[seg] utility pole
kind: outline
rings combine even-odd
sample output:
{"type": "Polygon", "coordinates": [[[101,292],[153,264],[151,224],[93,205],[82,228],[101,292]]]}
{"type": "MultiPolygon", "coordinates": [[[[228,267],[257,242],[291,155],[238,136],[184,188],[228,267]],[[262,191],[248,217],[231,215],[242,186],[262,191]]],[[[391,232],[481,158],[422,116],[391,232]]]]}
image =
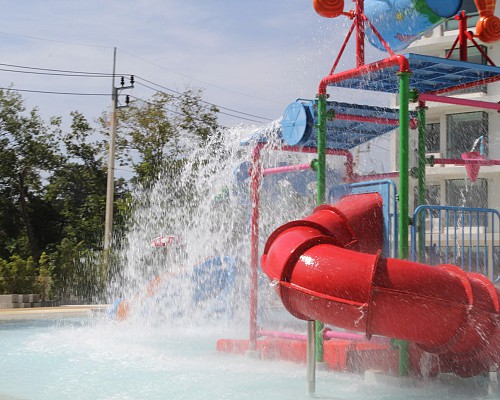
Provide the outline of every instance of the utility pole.
{"type": "MultiPolygon", "coordinates": [[[[133,88],[134,78],[132,75],[130,78],[130,86],[124,86],[124,77],[121,78],[121,87],[115,87],[116,71],[116,47],[114,47],[112,81],[112,102],[110,126],[108,154],[107,184],[106,191],[105,225],[104,242],[104,250],[110,249],[112,238],[113,210],[114,198],[114,191],[115,187],[114,182],[115,160],[116,134],[117,123],[116,114],[117,109],[121,108],[118,104],[118,95],[121,90],[133,88]]],[[[127,95],[126,104],[127,106],[129,102],[129,98],[127,95]]]]}
{"type": "Polygon", "coordinates": [[[111,113],[108,155],[107,185],[106,194],[105,222],[104,245],[104,250],[107,250],[110,246],[112,231],[113,214],[114,192],[114,170],[115,156],[116,134],[116,120],[117,98],[117,93],[115,85],[116,63],[116,47],[114,47],[112,80],[112,106],[111,113]]]}

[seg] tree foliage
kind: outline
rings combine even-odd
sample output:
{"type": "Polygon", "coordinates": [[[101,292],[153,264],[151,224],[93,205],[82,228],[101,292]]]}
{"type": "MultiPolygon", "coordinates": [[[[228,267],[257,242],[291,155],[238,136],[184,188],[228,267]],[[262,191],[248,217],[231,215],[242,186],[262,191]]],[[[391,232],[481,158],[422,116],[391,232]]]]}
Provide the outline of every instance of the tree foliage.
{"type": "MultiPolygon", "coordinates": [[[[40,117],[37,109],[26,110],[22,97],[13,90],[0,90],[0,225],[0,293],[40,293],[43,299],[64,301],[73,298],[83,301],[95,299],[103,290],[113,269],[103,262],[102,240],[103,236],[107,174],[107,140],[109,136],[108,115],[103,114],[99,121],[100,130],[94,129],[81,112],[71,112],[71,124],[66,128],[61,118],[55,117],[46,122],[40,117]]],[[[218,134],[217,109],[202,101],[201,90],[187,90],[179,95],[156,93],[149,101],[138,101],[118,111],[117,156],[121,166],[133,172],[128,178],[118,177],[115,182],[114,232],[123,232],[126,228],[126,219],[133,209],[130,187],[151,185],[162,171],[175,177],[182,169],[187,156],[188,144],[194,142],[201,146],[210,137],[218,134]]]]}
{"type": "MultiPolygon", "coordinates": [[[[131,179],[132,183],[148,186],[158,178],[160,172],[167,172],[175,176],[183,166],[189,150],[189,142],[196,141],[201,147],[209,136],[218,134],[217,114],[218,110],[215,106],[207,106],[202,99],[200,90],[187,90],[178,96],[158,91],[149,101],[134,101],[130,107],[120,109],[118,113],[117,141],[118,157],[124,167],[131,168],[136,175],[131,179]]],[[[105,114],[101,119],[101,126],[106,129],[109,117],[105,114]]]]}

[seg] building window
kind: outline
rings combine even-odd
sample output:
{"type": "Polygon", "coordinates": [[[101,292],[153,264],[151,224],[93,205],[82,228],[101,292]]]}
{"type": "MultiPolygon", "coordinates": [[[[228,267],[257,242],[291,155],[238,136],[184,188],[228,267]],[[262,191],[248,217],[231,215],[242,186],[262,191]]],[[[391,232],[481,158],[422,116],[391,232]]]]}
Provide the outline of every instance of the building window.
{"type": "Polygon", "coordinates": [[[426,125],[426,138],[425,142],[426,148],[426,153],[440,153],[440,123],[430,123],[426,125]]]}
{"type": "Polygon", "coordinates": [[[446,180],[446,204],[450,206],[482,208],[488,208],[488,187],[486,179],[477,179],[474,183],[464,179],[458,179],[454,180],[446,180]]]}
{"type": "MultiPolygon", "coordinates": [[[[479,19],[479,14],[475,4],[474,0],[464,0],[462,4],[462,8],[470,18],[467,20],[467,24],[468,28],[475,28],[476,24],[479,19]]],[[[458,29],[458,25],[459,21],[453,18],[447,20],[444,25],[445,31],[456,30],[458,29]]]]}
{"type": "MultiPolygon", "coordinates": [[[[460,179],[458,180],[446,180],[446,204],[449,206],[453,206],[475,208],[488,208],[488,187],[486,179],[478,179],[473,183],[464,179],[460,179]]],[[[456,223],[460,226],[467,227],[475,227],[487,225],[487,219],[484,213],[478,212],[462,213],[459,219],[456,223]]]]}
{"type": "MultiPolygon", "coordinates": [[[[487,54],[487,47],[481,45],[479,46],[484,53],[484,54],[479,50],[476,46],[471,46],[467,47],[467,62],[485,65],[487,64],[487,58],[483,55],[487,54]]],[[[456,60],[460,60],[460,50],[457,46],[452,52],[449,59],[456,60]]],[[[449,49],[445,51],[445,54],[448,54],[449,49]]]]}
{"type": "MultiPolygon", "coordinates": [[[[426,185],[425,190],[425,203],[423,204],[430,205],[439,205],[441,196],[440,195],[440,185],[426,185]]],[[[421,204],[418,204],[418,188],[416,185],[414,188],[414,208],[415,208],[421,204]]]]}
{"type": "Polygon", "coordinates": [[[487,142],[488,122],[488,114],[485,112],[469,112],[471,113],[450,114],[446,116],[447,158],[456,158],[460,159],[462,153],[473,151],[478,151],[482,141],[487,142]]]}

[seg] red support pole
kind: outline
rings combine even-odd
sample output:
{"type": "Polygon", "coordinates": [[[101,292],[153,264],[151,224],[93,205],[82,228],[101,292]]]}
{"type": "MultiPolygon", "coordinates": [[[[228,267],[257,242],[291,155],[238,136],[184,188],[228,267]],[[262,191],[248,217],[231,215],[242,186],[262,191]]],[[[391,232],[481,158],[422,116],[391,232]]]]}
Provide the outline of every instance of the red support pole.
{"type": "Polygon", "coordinates": [[[364,49],[365,43],[365,34],[364,19],[360,16],[364,15],[364,0],[356,0],[356,26],[357,30],[356,41],[356,50],[357,68],[365,64],[365,53],[364,49]]]}
{"type": "MultiPolygon", "coordinates": [[[[352,154],[349,150],[343,149],[326,149],[326,155],[335,155],[342,156],[346,157],[346,180],[350,183],[354,178],[354,172],[353,174],[354,166],[354,159],[352,154]]],[[[279,150],[292,152],[311,153],[316,154],[318,150],[314,147],[310,147],[286,146],[282,146],[279,150]]]]}
{"type": "Polygon", "coordinates": [[[460,165],[470,165],[487,166],[491,166],[500,165],[500,159],[490,159],[492,160],[484,159],[458,159],[438,158],[434,158],[428,162],[433,165],[439,164],[460,165]]]}
{"type": "MultiPolygon", "coordinates": [[[[360,67],[324,77],[319,84],[318,93],[319,95],[326,94],[328,85],[345,80],[349,79],[394,66],[399,66],[400,70],[399,72],[410,72],[409,63],[407,59],[402,55],[394,55],[374,63],[364,65],[360,67]]],[[[498,76],[497,79],[500,79],[498,76]]]]}
{"type": "Polygon", "coordinates": [[[335,113],[335,119],[340,120],[344,120],[356,122],[364,122],[377,124],[384,125],[388,125],[399,126],[399,119],[383,118],[380,117],[366,116],[349,114],[335,113]]]}
{"type": "Polygon", "coordinates": [[[258,143],[253,150],[252,158],[251,181],[251,255],[250,286],[250,351],[256,351],[257,331],[258,279],[259,257],[259,192],[262,176],[260,153],[263,145],[258,143]]]}
{"type": "Polygon", "coordinates": [[[500,111],[500,103],[495,103],[483,101],[460,98],[440,96],[432,94],[427,93],[419,94],[419,100],[426,101],[444,103],[464,106],[475,107],[500,111]]]}
{"type": "Polygon", "coordinates": [[[291,172],[295,172],[307,170],[311,169],[311,167],[310,163],[308,164],[301,164],[284,166],[280,167],[270,168],[266,168],[262,170],[262,175],[264,176],[283,173],[291,172]]]}
{"type": "Polygon", "coordinates": [[[459,20],[459,45],[460,61],[468,61],[468,52],[467,48],[468,43],[467,32],[467,21],[468,17],[467,17],[465,12],[462,11],[454,18],[459,20]]]}

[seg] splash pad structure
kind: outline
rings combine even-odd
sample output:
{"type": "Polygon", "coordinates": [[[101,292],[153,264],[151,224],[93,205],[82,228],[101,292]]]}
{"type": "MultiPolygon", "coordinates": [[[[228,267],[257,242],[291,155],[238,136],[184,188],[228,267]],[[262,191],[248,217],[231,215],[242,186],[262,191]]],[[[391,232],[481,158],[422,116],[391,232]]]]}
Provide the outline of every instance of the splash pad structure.
{"type": "MultiPolygon", "coordinates": [[[[345,16],[354,21],[329,74],[320,81],[316,99],[293,102],[285,111],[282,124],[282,137],[287,146],[282,150],[316,149],[317,156],[310,166],[317,172],[317,208],[312,215],[302,220],[286,223],[270,235],[259,263],[277,290],[285,308],[295,317],[308,321],[307,342],[281,332],[263,332],[257,328],[257,289],[259,214],[259,188],[264,169],[261,164],[259,143],[255,148],[252,169],[251,289],[250,336],[249,341],[219,340],[219,351],[246,352],[263,357],[292,359],[307,362],[308,391],[315,392],[315,365],[322,362],[332,369],[360,372],[374,367],[399,376],[431,374],[449,372],[465,377],[496,371],[500,362],[498,320],[500,312],[499,290],[484,275],[466,272],[451,263],[433,266],[407,261],[410,256],[409,177],[412,172],[418,180],[418,204],[425,204],[425,165],[446,164],[465,166],[470,180],[475,181],[480,166],[500,165],[500,160],[488,160],[476,154],[465,154],[459,159],[427,159],[425,153],[426,119],[427,101],[500,111],[499,103],[444,96],[448,93],[500,81],[500,70],[481,49],[475,39],[491,44],[500,38],[499,19],[494,15],[495,1],[475,1],[480,17],[474,35],[467,30],[467,15],[460,11],[462,2],[414,1],[386,2],[356,0],[356,10],[345,12],[343,0],[314,0],[313,4],[319,14],[328,18],[345,16]],[[348,153],[356,146],[392,130],[399,126],[399,168],[394,173],[365,177],[354,174],[352,162],[347,162],[346,182],[350,183],[388,177],[398,178],[396,235],[391,238],[397,242],[397,259],[382,253],[388,237],[383,228],[389,217],[382,212],[383,199],[377,194],[358,194],[345,197],[332,205],[325,205],[327,198],[325,184],[326,156],[337,151],[348,153]],[[410,53],[395,54],[451,16],[459,21],[459,35],[445,58],[410,53]],[[330,101],[327,91],[331,87],[366,90],[397,95],[398,109],[383,109],[371,106],[330,101]],[[390,345],[363,341],[325,341],[324,322],[351,331],[362,332],[369,340],[374,334],[394,339],[390,345]],[[337,73],[336,68],[354,30],[356,34],[356,68],[337,73]],[[386,58],[366,65],[364,47],[366,37],[390,55],[386,58]],[[417,167],[409,171],[409,130],[417,128],[418,132],[417,167]],[[472,64],[467,61],[468,42],[477,47],[491,65],[472,64]],[[430,355],[433,365],[426,372],[422,371],[423,360],[430,355]],[[449,59],[458,44],[461,61],[449,59]],[[409,111],[411,102],[419,104],[414,111],[409,111]],[[418,22],[409,24],[407,17],[418,22]]],[[[412,224],[422,229],[415,232],[421,247],[426,245],[425,221],[416,218],[412,224]]]]}

